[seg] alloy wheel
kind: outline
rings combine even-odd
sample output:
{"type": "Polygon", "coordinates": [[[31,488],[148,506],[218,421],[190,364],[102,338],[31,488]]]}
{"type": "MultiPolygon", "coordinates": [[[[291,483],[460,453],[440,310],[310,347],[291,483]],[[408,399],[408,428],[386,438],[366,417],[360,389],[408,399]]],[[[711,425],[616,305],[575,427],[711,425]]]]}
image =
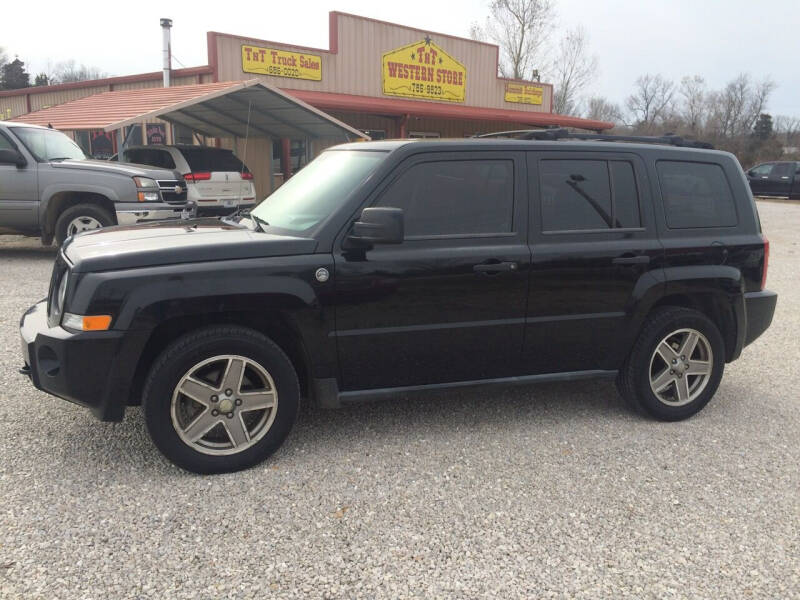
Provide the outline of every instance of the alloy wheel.
{"type": "Polygon", "coordinates": [[[227,455],[239,453],[253,446],[270,430],[277,411],[278,394],[272,377],[264,367],[249,358],[235,355],[219,355],[199,362],[187,371],[174,389],[171,404],[171,415],[173,427],[182,441],[196,451],[213,455],[227,455]]]}
{"type": "Polygon", "coordinates": [[[699,331],[689,328],[684,328],[672,332],[661,340],[652,354],[649,367],[649,379],[651,390],[659,401],[669,406],[683,406],[695,400],[705,389],[711,377],[713,366],[713,353],[708,339],[699,331]]]}

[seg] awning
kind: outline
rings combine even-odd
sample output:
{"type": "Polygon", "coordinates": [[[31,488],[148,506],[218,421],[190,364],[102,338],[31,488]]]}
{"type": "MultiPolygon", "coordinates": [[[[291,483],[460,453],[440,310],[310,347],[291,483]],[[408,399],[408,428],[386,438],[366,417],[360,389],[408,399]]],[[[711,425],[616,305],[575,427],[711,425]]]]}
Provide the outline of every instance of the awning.
{"type": "Polygon", "coordinates": [[[19,116],[12,120],[64,130],[102,129],[109,131],[156,118],[188,127],[196,132],[212,137],[263,137],[278,138],[365,137],[363,133],[299,99],[277,88],[256,80],[241,82],[224,82],[163,88],[150,88],[105,92],[19,116]]]}
{"type": "Polygon", "coordinates": [[[614,127],[614,123],[553,113],[484,107],[466,106],[458,104],[396,98],[381,98],[307,90],[298,90],[290,89],[286,91],[297,98],[324,110],[334,110],[348,112],[401,116],[406,114],[419,117],[488,121],[498,121],[512,123],[519,123],[541,127],[570,127],[595,131],[607,130],[614,127]]]}

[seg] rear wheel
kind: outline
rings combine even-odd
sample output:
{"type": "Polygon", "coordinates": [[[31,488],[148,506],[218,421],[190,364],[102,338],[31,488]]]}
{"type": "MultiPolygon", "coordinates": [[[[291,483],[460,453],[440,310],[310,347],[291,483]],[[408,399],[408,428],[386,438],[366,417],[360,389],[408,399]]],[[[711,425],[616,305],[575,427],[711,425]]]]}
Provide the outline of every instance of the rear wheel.
{"type": "Polygon", "coordinates": [[[147,426],[153,441],[166,457],[183,468],[198,473],[213,473],[235,471],[255,465],[268,457],[280,446],[293,426],[299,408],[299,384],[292,364],[280,348],[260,333],[242,327],[227,326],[208,328],[186,335],[175,342],[164,351],[152,368],[144,388],[143,401],[147,426]]]}
{"type": "Polygon", "coordinates": [[[113,218],[105,209],[99,206],[91,204],[79,204],[70,207],[63,211],[59,216],[55,225],[55,238],[58,245],[62,245],[66,238],[81,232],[101,228],[113,224],[113,218]]]}
{"type": "Polygon", "coordinates": [[[629,404],[660,420],[673,421],[688,418],[702,409],[711,399],[719,386],[724,368],[724,342],[716,325],[707,317],[698,311],[677,307],[668,307],[657,310],[647,321],[630,355],[618,377],[617,384],[620,392],[629,404]]]}

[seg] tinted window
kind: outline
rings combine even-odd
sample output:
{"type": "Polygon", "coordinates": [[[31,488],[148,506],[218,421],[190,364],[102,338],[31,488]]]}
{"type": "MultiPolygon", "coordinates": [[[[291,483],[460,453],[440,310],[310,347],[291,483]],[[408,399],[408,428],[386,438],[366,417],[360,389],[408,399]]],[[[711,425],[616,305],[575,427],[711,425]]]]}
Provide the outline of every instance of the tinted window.
{"type": "Polygon", "coordinates": [[[195,148],[181,148],[180,150],[188,164],[192,172],[212,172],[216,171],[235,172],[250,172],[243,164],[231,151],[223,149],[203,147],[195,148]]]}
{"type": "Polygon", "coordinates": [[[152,166],[161,168],[174,169],[176,166],[172,157],[168,151],[148,148],[141,149],[131,149],[124,152],[125,161],[140,164],[152,166]]]}
{"type": "Polygon", "coordinates": [[[568,231],[639,227],[641,223],[639,210],[638,191],[632,163],[624,161],[584,160],[542,160],[540,164],[540,189],[542,224],[542,231],[568,231]]]}
{"type": "Polygon", "coordinates": [[[776,164],[771,173],[771,176],[776,177],[786,177],[792,175],[794,170],[794,163],[780,163],[776,164]]]}
{"type": "Polygon", "coordinates": [[[675,161],[658,161],[657,167],[668,227],[675,229],[690,228],[736,226],[737,218],[732,194],[723,170],[720,166],[715,164],[675,161]]]}
{"type": "Polygon", "coordinates": [[[613,206],[615,226],[625,228],[636,228],[641,226],[638,191],[632,163],[623,161],[609,161],[613,193],[613,206]]]}
{"type": "Polygon", "coordinates": [[[755,176],[765,177],[770,175],[773,167],[773,163],[766,163],[768,164],[763,164],[756,167],[750,170],[750,173],[755,176]]]}
{"type": "Polygon", "coordinates": [[[11,143],[4,135],[0,134],[0,149],[14,149],[14,147],[11,143]]]}
{"type": "Polygon", "coordinates": [[[441,235],[503,233],[512,231],[514,172],[512,160],[458,160],[429,162],[414,165],[393,182],[377,204],[381,206],[403,208],[405,213],[405,237],[441,235]]]}

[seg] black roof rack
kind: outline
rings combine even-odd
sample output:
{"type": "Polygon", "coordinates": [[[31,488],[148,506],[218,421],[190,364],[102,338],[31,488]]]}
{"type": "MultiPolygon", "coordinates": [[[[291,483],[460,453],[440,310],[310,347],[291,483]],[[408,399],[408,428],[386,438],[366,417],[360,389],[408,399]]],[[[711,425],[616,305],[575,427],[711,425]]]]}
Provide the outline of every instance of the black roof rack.
{"type": "Polygon", "coordinates": [[[714,149],[713,145],[707,142],[691,140],[672,134],[665,134],[661,136],[647,136],[617,135],[587,132],[583,133],[575,133],[563,128],[553,128],[549,129],[516,130],[477,135],[474,137],[483,138],[508,137],[517,139],[551,141],[566,139],[619,142],[630,142],[660,144],[691,148],[714,149]]]}

